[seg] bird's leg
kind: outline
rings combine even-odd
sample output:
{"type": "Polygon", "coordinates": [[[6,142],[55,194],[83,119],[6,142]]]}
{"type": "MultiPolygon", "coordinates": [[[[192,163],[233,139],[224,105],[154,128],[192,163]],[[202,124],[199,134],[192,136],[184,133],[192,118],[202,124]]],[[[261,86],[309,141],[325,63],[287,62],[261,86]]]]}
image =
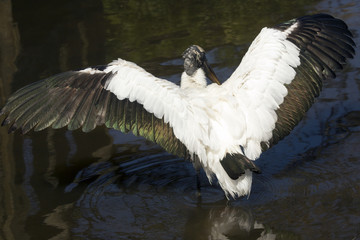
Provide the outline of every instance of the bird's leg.
{"type": "Polygon", "coordinates": [[[188,159],[191,161],[196,172],[196,188],[197,186],[196,192],[197,204],[201,204],[202,200],[201,191],[201,186],[200,175],[201,165],[200,161],[196,155],[192,156],[188,156],[188,159]]]}
{"type": "Polygon", "coordinates": [[[196,171],[196,175],[197,187],[196,196],[197,200],[197,204],[199,207],[202,203],[201,187],[200,176],[200,168],[197,168],[196,171]]]}
{"type": "Polygon", "coordinates": [[[198,200],[198,202],[201,202],[201,187],[200,174],[201,166],[199,162],[200,161],[193,160],[192,162],[196,172],[196,185],[197,189],[196,192],[196,196],[198,200]]]}
{"type": "Polygon", "coordinates": [[[197,188],[197,192],[196,194],[197,198],[201,198],[201,189],[200,174],[200,169],[198,166],[196,169],[196,178],[197,188]]]}

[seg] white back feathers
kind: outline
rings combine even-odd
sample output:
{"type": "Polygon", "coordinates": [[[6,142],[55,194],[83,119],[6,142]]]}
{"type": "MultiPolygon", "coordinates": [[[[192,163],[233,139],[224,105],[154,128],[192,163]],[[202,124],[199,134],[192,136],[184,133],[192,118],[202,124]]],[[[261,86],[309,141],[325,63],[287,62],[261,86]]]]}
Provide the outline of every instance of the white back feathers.
{"type": "Polygon", "coordinates": [[[85,132],[90,131],[98,125],[104,124],[108,127],[142,136],[158,144],[171,153],[201,163],[210,181],[214,175],[227,196],[237,197],[251,193],[252,172],[261,172],[254,163],[261,153],[288,135],[304,115],[320,92],[323,80],[335,76],[335,71],[341,69],[347,58],[353,57],[354,52],[352,36],[345,23],[326,14],[318,14],[294,19],[272,28],[264,28],[255,39],[238,67],[228,80],[221,84],[208,64],[204,50],[200,46],[193,45],[184,52],[184,72],[181,78],[181,87],[168,81],[154,76],[135,64],[121,59],[115,61],[106,66],[95,67],[82,70],[65,72],[24,87],[13,94],[0,112],[6,116],[2,125],[11,124],[10,132],[20,128],[24,134],[33,129],[37,131],[50,126],[57,128],[67,126],[71,130],[81,127],[85,132]],[[206,85],[206,76],[216,84],[206,85]]]}

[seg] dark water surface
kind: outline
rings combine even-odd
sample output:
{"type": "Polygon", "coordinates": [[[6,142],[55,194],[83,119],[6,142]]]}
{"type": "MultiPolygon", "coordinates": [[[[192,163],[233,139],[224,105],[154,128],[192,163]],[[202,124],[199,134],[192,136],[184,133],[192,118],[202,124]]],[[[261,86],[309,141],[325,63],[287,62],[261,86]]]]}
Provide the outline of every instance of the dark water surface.
{"type": "MultiPolygon", "coordinates": [[[[204,174],[201,175],[203,197],[201,203],[195,198],[196,178],[192,165],[165,152],[158,146],[139,138],[101,127],[87,134],[80,131],[47,130],[22,136],[18,133],[9,135],[6,128],[0,128],[0,239],[269,239],[360,239],[360,71],[359,48],[357,55],[337,78],[326,82],[321,96],[292,134],[264,154],[257,162],[263,173],[254,177],[252,192],[249,198],[228,202],[219,186],[209,184],[204,174]]],[[[182,71],[181,52],[191,44],[198,44],[207,50],[209,60],[219,77],[224,80],[233,72],[251,42],[262,27],[276,24],[305,14],[327,12],[345,20],[354,34],[356,43],[360,47],[360,1],[339,0],[309,1],[169,1],[62,0],[48,1],[2,0],[0,5],[0,93],[2,106],[11,93],[22,86],[62,71],[107,63],[119,57],[135,62],[155,75],[178,82],[182,71]]]]}

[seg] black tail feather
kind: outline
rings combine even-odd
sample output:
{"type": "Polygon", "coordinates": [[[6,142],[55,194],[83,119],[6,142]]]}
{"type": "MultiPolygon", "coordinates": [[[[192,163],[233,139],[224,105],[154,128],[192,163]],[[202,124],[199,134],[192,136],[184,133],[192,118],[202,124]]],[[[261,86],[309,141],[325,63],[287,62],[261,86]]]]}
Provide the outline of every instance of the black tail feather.
{"type": "Polygon", "coordinates": [[[244,174],[247,169],[253,172],[257,173],[261,173],[261,170],[255,165],[253,161],[249,159],[245,156],[241,154],[229,154],[229,153],[220,161],[222,166],[231,179],[235,179],[239,178],[242,174],[244,174]]]}

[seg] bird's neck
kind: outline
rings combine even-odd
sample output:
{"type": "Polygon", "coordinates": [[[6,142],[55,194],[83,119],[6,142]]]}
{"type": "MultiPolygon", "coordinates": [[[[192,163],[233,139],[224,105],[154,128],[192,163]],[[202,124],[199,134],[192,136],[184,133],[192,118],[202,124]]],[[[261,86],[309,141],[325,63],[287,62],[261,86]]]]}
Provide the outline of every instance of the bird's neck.
{"type": "Polygon", "coordinates": [[[187,88],[203,88],[207,86],[206,77],[204,71],[200,68],[197,70],[190,76],[184,72],[182,73],[180,86],[184,89],[187,88]]]}

